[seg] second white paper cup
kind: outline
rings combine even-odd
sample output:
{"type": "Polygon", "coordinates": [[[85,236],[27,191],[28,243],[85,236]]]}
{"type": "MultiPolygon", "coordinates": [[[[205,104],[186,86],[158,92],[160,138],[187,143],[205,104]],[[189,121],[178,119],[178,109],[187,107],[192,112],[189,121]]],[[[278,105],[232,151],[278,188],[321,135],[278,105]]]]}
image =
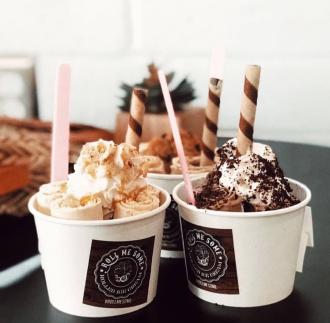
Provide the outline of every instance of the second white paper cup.
{"type": "Polygon", "coordinates": [[[36,210],[36,194],[29,200],[29,210],[34,215],[38,236],[42,267],[45,273],[46,282],[50,301],[53,306],[62,311],[70,314],[87,317],[103,317],[119,315],[135,311],[149,304],[156,295],[161,244],[165,211],[170,203],[170,195],[164,190],[160,188],[161,194],[161,206],[155,210],[123,219],[82,221],[61,219],[45,215],[36,210]]]}
{"type": "MultiPolygon", "coordinates": [[[[173,197],[178,204],[180,213],[188,283],[189,289],[198,297],[209,302],[228,306],[243,307],[261,306],[277,302],[289,296],[293,289],[296,270],[301,268],[305,245],[303,241],[307,235],[312,241],[311,228],[305,228],[304,219],[310,215],[308,204],[311,198],[310,190],[304,185],[294,180],[289,180],[294,194],[302,201],[298,204],[284,209],[269,211],[248,213],[215,211],[200,209],[186,203],[184,199],[184,184],[182,183],[176,186],[173,192],[173,197]]],[[[203,179],[194,179],[193,186],[200,184],[203,179]]]]}
{"type": "MultiPolygon", "coordinates": [[[[173,190],[176,185],[183,181],[183,176],[180,174],[164,174],[148,173],[147,178],[147,182],[152,185],[160,187],[166,190],[171,196],[171,202],[169,206],[166,211],[163,236],[161,253],[161,257],[166,258],[183,258],[182,240],[181,235],[178,207],[177,203],[173,200],[172,195],[173,190]]],[[[203,173],[193,174],[192,173],[191,178],[200,177],[203,173]]]]}

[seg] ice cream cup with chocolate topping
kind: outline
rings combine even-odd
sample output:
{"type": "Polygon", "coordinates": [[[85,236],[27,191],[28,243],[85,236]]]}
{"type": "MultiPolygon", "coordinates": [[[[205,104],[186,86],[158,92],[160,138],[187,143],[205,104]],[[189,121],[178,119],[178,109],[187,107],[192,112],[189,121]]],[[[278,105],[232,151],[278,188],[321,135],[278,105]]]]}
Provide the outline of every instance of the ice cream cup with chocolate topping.
{"type": "MultiPolygon", "coordinates": [[[[313,246],[313,236],[310,209],[307,205],[311,199],[311,192],[305,185],[297,181],[289,179],[288,183],[292,189],[292,194],[300,201],[292,206],[272,210],[253,212],[239,212],[212,210],[204,208],[198,208],[185,202],[184,183],[178,184],[173,191],[173,198],[178,203],[181,222],[188,286],[192,293],[206,301],[218,304],[237,307],[247,307],[260,306],[275,303],[289,296],[293,289],[296,270],[301,272],[306,246],[313,246]]],[[[205,178],[193,179],[193,186],[197,187],[205,182],[205,178]]]]}
{"type": "MultiPolygon", "coordinates": [[[[91,205],[77,209],[65,207],[61,208],[54,208],[55,215],[49,215],[38,210],[37,194],[33,196],[29,203],[29,210],[33,214],[37,229],[42,266],[45,275],[49,299],[52,305],[63,312],[79,316],[90,317],[103,317],[119,315],[132,312],[148,305],[156,297],[159,263],[165,210],[170,203],[170,196],[164,189],[158,188],[160,204],[151,210],[133,215],[131,208],[129,216],[106,220],[88,220],[84,221],[76,217],[79,212],[88,215],[91,211],[91,205]]],[[[97,199],[95,205],[95,212],[103,212],[97,199]]],[[[122,206],[126,213],[128,208],[126,204],[122,206]]]]}

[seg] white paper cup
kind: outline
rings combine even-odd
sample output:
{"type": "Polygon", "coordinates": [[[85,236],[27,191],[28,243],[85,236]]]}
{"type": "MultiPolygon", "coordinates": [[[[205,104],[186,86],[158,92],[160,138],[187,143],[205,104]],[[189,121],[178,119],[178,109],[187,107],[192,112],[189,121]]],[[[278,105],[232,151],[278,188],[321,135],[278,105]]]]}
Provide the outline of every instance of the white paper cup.
{"type": "Polygon", "coordinates": [[[70,314],[87,317],[103,317],[119,315],[135,311],[149,304],[156,295],[161,243],[165,211],[170,203],[170,195],[164,190],[160,188],[161,194],[161,206],[152,211],[130,217],[110,220],[97,220],[85,221],[61,219],[45,215],[36,210],[36,194],[29,200],[29,210],[34,215],[39,241],[39,250],[41,254],[41,262],[45,275],[49,298],[52,305],[62,311],[70,314]]]}
{"type": "MultiPolygon", "coordinates": [[[[152,185],[158,186],[166,190],[171,196],[171,202],[169,206],[166,210],[161,253],[161,257],[166,258],[183,258],[183,252],[182,241],[178,208],[177,204],[172,197],[172,191],[176,185],[183,181],[183,176],[180,174],[165,174],[147,173],[147,182],[152,185]]],[[[192,174],[191,177],[192,178],[198,177],[205,173],[200,173],[198,174],[192,174]]]]}
{"type": "MultiPolygon", "coordinates": [[[[185,202],[184,184],[180,183],[174,188],[173,197],[178,204],[181,220],[188,286],[192,293],[206,301],[223,305],[238,307],[248,307],[265,305],[277,302],[287,297],[293,290],[296,269],[301,271],[306,246],[313,246],[312,226],[310,209],[307,205],[311,198],[311,192],[305,185],[290,179],[290,184],[295,195],[301,200],[299,204],[279,210],[249,213],[214,211],[197,208],[185,202]]],[[[193,186],[198,185],[203,179],[194,179],[193,186]]]]}

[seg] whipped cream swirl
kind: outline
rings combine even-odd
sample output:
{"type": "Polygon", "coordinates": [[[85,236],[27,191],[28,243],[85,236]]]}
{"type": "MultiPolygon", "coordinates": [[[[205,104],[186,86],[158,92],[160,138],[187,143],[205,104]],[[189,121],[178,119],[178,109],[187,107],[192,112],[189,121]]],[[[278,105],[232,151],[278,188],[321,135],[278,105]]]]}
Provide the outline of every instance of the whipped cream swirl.
{"type": "Polygon", "coordinates": [[[81,153],[74,167],[75,172],[69,175],[67,192],[78,199],[87,195],[98,195],[101,199],[104,208],[113,209],[114,203],[127,197],[133,192],[147,186],[145,179],[142,177],[146,175],[148,166],[145,158],[140,157],[136,148],[128,144],[124,144],[117,145],[111,141],[98,140],[100,141],[88,143],[83,146],[81,153]]]}

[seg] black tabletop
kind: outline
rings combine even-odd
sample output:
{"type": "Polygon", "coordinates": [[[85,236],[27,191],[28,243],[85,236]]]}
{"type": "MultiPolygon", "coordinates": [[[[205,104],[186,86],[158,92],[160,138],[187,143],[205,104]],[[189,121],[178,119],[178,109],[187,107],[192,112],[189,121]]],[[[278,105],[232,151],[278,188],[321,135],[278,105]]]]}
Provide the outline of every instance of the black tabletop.
{"type": "Polygon", "coordinates": [[[23,280],[9,287],[0,290],[0,323],[36,323],[119,322],[161,322],[172,323],[185,321],[190,322],[243,322],[320,323],[330,322],[330,188],[330,148],[307,145],[269,142],[276,152],[286,175],[305,183],[312,191],[312,201],[315,242],[315,247],[307,249],[303,274],[297,273],[294,292],[286,299],[276,304],[255,308],[231,308],[208,303],[197,298],[190,293],[187,288],[183,260],[161,260],[157,298],[149,306],[135,313],[114,318],[92,319],[83,318],[67,315],[55,309],[49,304],[43,272],[39,269],[23,280]]]}

